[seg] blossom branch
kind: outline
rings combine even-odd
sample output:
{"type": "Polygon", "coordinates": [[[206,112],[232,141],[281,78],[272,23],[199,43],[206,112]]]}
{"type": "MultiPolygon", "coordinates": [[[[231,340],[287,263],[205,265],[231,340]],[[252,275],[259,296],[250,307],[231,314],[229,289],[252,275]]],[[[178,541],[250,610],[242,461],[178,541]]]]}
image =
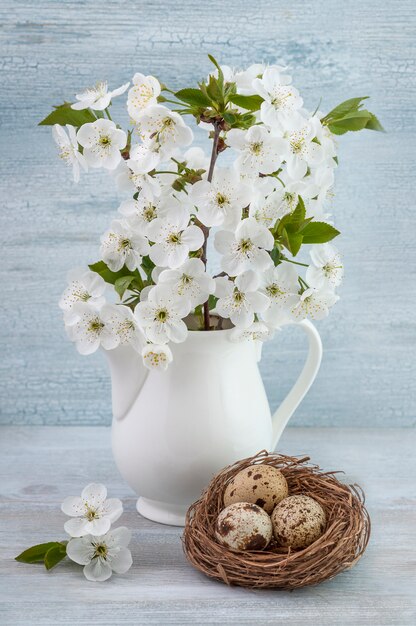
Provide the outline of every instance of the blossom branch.
{"type": "MultiPolygon", "coordinates": [[[[218,122],[214,122],[214,133],[210,164],[207,178],[208,182],[212,181],[215,164],[218,156],[218,145],[221,128],[218,122]]],[[[206,268],[207,265],[207,243],[210,229],[205,226],[201,226],[204,234],[204,241],[202,249],[202,260],[206,268]]],[[[204,330],[210,330],[210,324],[209,303],[207,299],[203,306],[204,314],[204,330]]]]}

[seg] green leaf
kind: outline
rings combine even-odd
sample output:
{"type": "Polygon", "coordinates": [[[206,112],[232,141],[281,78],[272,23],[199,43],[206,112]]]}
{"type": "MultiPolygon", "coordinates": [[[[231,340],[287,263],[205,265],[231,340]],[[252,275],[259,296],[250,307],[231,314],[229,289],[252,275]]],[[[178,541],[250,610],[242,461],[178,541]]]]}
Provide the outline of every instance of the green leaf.
{"type": "Polygon", "coordinates": [[[71,103],[64,102],[65,104],[54,107],[55,110],[39,123],[38,125],[51,125],[58,124],[63,126],[69,124],[78,128],[84,124],[96,121],[96,117],[89,109],[79,110],[80,111],[71,109],[71,103]]]}
{"type": "Polygon", "coordinates": [[[348,131],[358,131],[364,129],[371,120],[371,114],[365,110],[353,112],[345,116],[344,118],[337,120],[328,123],[328,128],[336,134],[343,134],[348,131]]]}
{"type": "Polygon", "coordinates": [[[211,107],[212,103],[208,96],[198,89],[189,88],[187,89],[182,89],[175,93],[175,97],[184,102],[191,105],[204,108],[211,107]]]}
{"type": "Polygon", "coordinates": [[[234,113],[230,112],[225,112],[223,116],[223,119],[231,126],[237,122],[238,120],[238,115],[234,113]]]}
{"type": "Polygon", "coordinates": [[[214,309],[218,301],[218,297],[215,296],[211,294],[208,299],[208,304],[209,310],[210,310],[214,309]]]}
{"type": "Polygon", "coordinates": [[[364,97],[357,97],[349,99],[343,102],[338,105],[327,114],[321,121],[324,122],[328,121],[332,119],[339,119],[343,117],[349,113],[353,111],[358,111],[363,105],[363,101],[370,97],[366,96],[364,97]]]}
{"type": "Polygon", "coordinates": [[[282,232],[282,241],[285,247],[290,251],[293,256],[296,256],[302,244],[303,240],[303,235],[299,233],[288,231],[285,227],[282,232]]]}
{"type": "Polygon", "coordinates": [[[134,286],[138,288],[136,289],[141,289],[143,285],[140,279],[140,285],[136,275],[130,275],[128,276],[123,276],[115,280],[114,286],[115,290],[122,299],[125,292],[129,287],[134,286]],[[131,284],[136,282],[136,285],[131,284]]]}
{"type": "Polygon", "coordinates": [[[324,222],[311,222],[302,230],[303,242],[305,244],[318,244],[325,243],[330,241],[340,234],[339,231],[329,224],[324,222]]]}
{"type": "Polygon", "coordinates": [[[299,195],[297,206],[293,212],[282,217],[277,224],[273,232],[279,236],[280,236],[285,228],[287,232],[297,233],[303,230],[303,229],[313,218],[306,219],[306,209],[303,200],[299,195]]]}
{"type": "Polygon", "coordinates": [[[378,119],[374,114],[370,113],[370,119],[366,125],[366,129],[368,129],[381,132],[386,132],[384,128],[381,124],[378,119]]]}
{"type": "Polygon", "coordinates": [[[155,265],[149,256],[143,256],[141,266],[146,274],[148,280],[151,280],[151,274],[155,266],[155,265]]]}
{"type": "Polygon", "coordinates": [[[204,90],[211,101],[212,106],[218,110],[223,106],[224,102],[224,96],[222,87],[219,81],[212,75],[209,76],[209,81],[204,90]]]}
{"type": "Polygon", "coordinates": [[[375,115],[369,111],[362,108],[363,101],[369,97],[358,97],[347,100],[336,107],[320,120],[322,123],[328,126],[329,130],[334,134],[341,135],[349,131],[358,131],[365,128],[378,131],[384,131],[383,127],[375,115]]]}
{"type": "Polygon", "coordinates": [[[226,121],[230,128],[234,128],[245,129],[249,128],[257,122],[255,116],[250,113],[241,114],[235,109],[230,111],[226,111],[223,115],[224,120],[226,121]]]}
{"type": "Polygon", "coordinates": [[[305,205],[301,196],[298,196],[298,204],[293,212],[290,216],[290,224],[294,229],[298,230],[305,221],[306,214],[306,210],[305,205]]]}
{"type": "Polygon", "coordinates": [[[118,278],[124,277],[132,275],[136,278],[141,279],[139,272],[137,270],[131,271],[125,266],[120,270],[116,272],[112,272],[108,267],[103,261],[99,261],[99,262],[89,265],[89,269],[97,273],[108,283],[114,285],[118,278]]]}
{"type": "Polygon", "coordinates": [[[24,551],[15,558],[16,561],[26,563],[32,563],[43,562],[46,554],[50,549],[55,548],[61,544],[58,542],[48,542],[46,543],[38,544],[31,547],[24,551]]]}
{"type": "Polygon", "coordinates": [[[278,246],[275,246],[271,252],[270,251],[270,256],[272,259],[275,266],[279,264],[281,261],[281,254],[280,250],[278,246]]]}
{"type": "Polygon", "coordinates": [[[47,570],[49,570],[56,566],[56,565],[66,557],[66,546],[67,542],[63,542],[58,544],[55,546],[50,548],[47,552],[44,559],[44,563],[47,570]]]}
{"type": "Polygon", "coordinates": [[[248,96],[244,95],[237,94],[229,96],[229,101],[238,106],[251,111],[255,111],[259,110],[262,103],[264,101],[262,97],[258,95],[252,95],[248,96]]]}
{"type": "Polygon", "coordinates": [[[226,83],[224,89],[224,95],[228,102],[230,96],[233,95],[237,93],[237,87],[235,83],[226,83]]]}
{"type": "Polygon", "coordinates": [[[224,82],[224,76],[221,68],[219,64],[215,58],[212,55],[208,54],[209,59],[214,65],[217,68],[218,72],[218,82],[222,92],[224,82]]]}

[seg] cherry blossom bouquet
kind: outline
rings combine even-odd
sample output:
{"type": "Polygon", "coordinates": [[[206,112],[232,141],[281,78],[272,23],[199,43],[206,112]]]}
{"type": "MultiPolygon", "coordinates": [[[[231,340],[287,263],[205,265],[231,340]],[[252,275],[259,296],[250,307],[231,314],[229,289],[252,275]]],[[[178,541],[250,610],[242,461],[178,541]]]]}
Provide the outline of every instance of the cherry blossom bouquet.
{"type": "Polygon", "coordinates": [[[118,208],[119,214],[101,238],[101,260],[69,274],[69,284],[60,301],[68,334],[81,354],[92,353],[100,346],[108,351],[128,342],[142,355],[146,367],[165,369],[173,358],[168,344],[186,341],[188,330],[215,331],[230,327],[232,340],[268,339],[281,325],[308,317],[323,319],[338,299],[335,291],[342,281],[343,267],[340,255],[330,242],[339,234],[327,210],[337,165],[336,136],[363,129],[383,130],[376,116],[363,108],[364,97],[348,99],[328,113],[308,111],[285,66],[256,64],[243,71],[220,65],[210,56],[215,69],[197,87],[173,91],[154,77],[136,73],[132,81],[111,92],[104,81],[76,96],[76,102],[58,106],[41,124],[50,125],[62,159],[72,168],[75,181],[79,180],[81,170],[103,168],[113,176],[119,189],[127,195],[118,208]],[[127,92],[127,108],[132,127],[125,131],[109,115],[112,99],[127,92]],[[211,140],[210,157],[199,147],[191,147],[195,136],[184,120],[192,118],[211,140]],[[211,236],[221,266],[215,275],[207,265],[207,242],[211,236]],[[303,245],[310,246],[310,263],[295,260],[303,245]],[[104,296],[109,284],[119,301],[104,296]]]}

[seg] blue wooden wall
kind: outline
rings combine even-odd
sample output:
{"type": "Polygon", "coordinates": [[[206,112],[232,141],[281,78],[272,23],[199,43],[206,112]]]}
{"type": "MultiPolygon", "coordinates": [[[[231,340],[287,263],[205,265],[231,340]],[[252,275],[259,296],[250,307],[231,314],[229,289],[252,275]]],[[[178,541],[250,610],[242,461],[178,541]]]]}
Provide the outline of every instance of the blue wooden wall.
{"type": "MultiPolygon", "coordinates": [[[[35,126],[52,106],[72,97],[76,91],[104,77],[113,88],[130,79],[135,71],[150,72],[174,87],[188,86],[208,72],[207,52],[215,55],[221,62],[242,67],[256,61],[287,61],[308,106],[313,109],[322,95],[322,108],[327,110],[347,97],[371,95],[371,107],[389,131],[386,135],[368,132],[341,138],[335,204],[336,223],[344,235],[337,242],[344,255],[346,276],[341,299],[329,318],[319,324],[325,351],[320,377],[292,422],[303,425],[410,426],[415,422],[415,168],[415,9],[412,0],[381,2],[377,0],[253,0],[198,0],[29,1],[0,0],[0,48],[1,244],[0,377],[1,420],[5,423],[56,424],[106,424],[110,422],[110,387],[103,356],[81,357],[66,340],[57,303],[68,269],[97,259],[99,237],[116,210],[118,201],[114,186],[104,173],[92,173],[76,186],[56,156],[49,129],[35,126]]],[[[276,405],[300,369],[305,349],[304,339],[295,329],[286,329],[265,349],[262,369],[272,403],[276,405]]]]}

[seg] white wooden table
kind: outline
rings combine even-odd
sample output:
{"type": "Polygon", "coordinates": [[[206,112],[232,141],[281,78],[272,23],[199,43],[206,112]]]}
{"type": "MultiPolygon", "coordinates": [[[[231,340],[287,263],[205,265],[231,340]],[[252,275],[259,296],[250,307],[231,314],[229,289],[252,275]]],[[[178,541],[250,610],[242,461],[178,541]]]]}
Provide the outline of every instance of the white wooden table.
{"type": "Polygon", "coordinates": [[[415,430],[406,429],[287,429],[278,450],[291,454],[309,454],[315,462],[328,469],[345,469],[347,482],[359,482],[365,490],[374,529],[366,555],[355,568],[322,585],[293,592],[277,591],[253,591],[228,587],[205,577],[190,566],[183,555],[180,539],[181,529],[156,524],[139,517],[135,510],[135,496],[119,476],[111,458],[109,429],[93,427],[3,427],[0,431],[0,470],[1,492],[0,527],[0,623],[9,625],[64,624],[193,624],[277,624],[310,626],[339,625],[414,625],[416,621],[416,544],[415,430]],[[134,564],[129,572],[104,583],[90,583],[84,578],[80,567],[66,560],[48,574],[42,565],[17,564],[13,559],[21,550],[35,543],[65,538],[60,504],[65,496],[78,494],[89,481],[104,482],[111,496],[123,499],[125,511],[119,522],[133,529],[132,549],[134,564]]]}

